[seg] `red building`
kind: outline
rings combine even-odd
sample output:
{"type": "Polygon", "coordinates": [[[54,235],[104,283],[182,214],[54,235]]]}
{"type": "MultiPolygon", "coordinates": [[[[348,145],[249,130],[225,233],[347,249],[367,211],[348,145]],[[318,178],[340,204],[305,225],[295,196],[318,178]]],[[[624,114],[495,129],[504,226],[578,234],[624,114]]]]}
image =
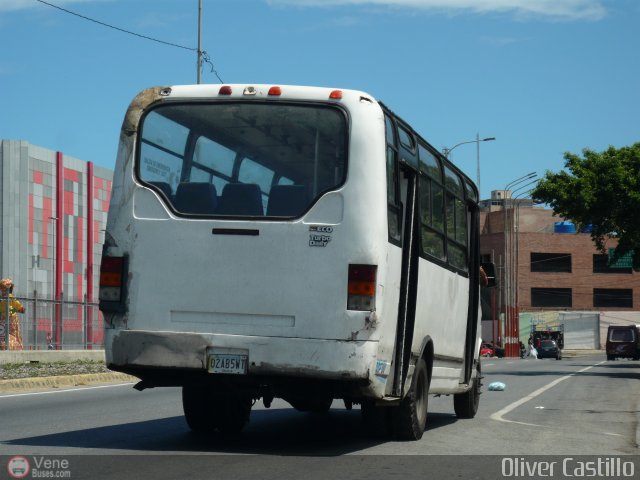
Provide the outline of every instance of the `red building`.
{"type": "Polygon", "coordinates": [[[2,161],[2,175],[0,179],[2,214],[0,221],[2,231],[0,268],[2,277],[11,277],[15,285],[14,294],[28,302],[24,322],[23,334],[29,347],[41,347],[49,334],[54,346],[82,347],[102,342],[102,327],[97,325],[98,313],[96,308],[86,310],[97,301],[99,268],[112,183],[112,171],[58,152],[32,145],[25,141],[1,140],[0,145],[0,157],[2,161]]]}

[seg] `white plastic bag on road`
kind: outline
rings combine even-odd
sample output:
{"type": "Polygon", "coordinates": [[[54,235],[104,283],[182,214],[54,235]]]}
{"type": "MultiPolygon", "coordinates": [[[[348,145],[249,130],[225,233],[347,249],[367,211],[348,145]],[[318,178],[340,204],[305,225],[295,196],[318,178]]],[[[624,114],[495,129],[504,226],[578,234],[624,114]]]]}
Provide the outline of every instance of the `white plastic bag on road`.
{"type": "Polygon", "coordinates": [[[490,391],[504,391],[506,387],[506,385],[502,382],[491,382],[493,383],[489,384],[488,389],[490,391]]]}

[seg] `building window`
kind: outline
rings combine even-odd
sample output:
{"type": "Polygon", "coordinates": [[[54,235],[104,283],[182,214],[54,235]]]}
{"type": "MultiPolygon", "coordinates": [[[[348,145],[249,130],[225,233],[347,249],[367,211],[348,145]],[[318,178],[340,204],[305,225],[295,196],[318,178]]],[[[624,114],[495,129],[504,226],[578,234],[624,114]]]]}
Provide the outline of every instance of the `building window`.
{"type": "Polygon", "coordinates": [[[602,273],[625,274],[631,274],[632,270],[631,266],[620,266],[616,264],[611,264],[609,258],[608,254],[593,254],[593,273],[602,273]]]}
{"type": "Polygon", "coordinates": [[[531,288],[531,307],[572,307],[572,288],[531,288]]]}
{"type": "Polygon", "coordinates": [[[536,253],[532,252],[530,255],[531,272],[552,272],[571,273],[572,267],[571,254],[567,253],[536,253]]]}
{"type": "Polygon", "coordinates": [[[633,293],[632,289],[609,289],[597,288],[593,290],[593,303],[594,307],[607,308],[611,307],[622,308],[633,308],[633,293]]]}

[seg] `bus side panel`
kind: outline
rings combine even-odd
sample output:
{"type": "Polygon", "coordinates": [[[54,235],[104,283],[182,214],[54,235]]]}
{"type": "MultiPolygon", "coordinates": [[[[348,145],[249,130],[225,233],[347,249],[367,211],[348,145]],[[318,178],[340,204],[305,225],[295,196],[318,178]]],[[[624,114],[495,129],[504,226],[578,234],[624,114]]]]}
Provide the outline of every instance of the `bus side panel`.
{"type": "Polygon", "coordinates": [[[421,258],[419,272],[416,314],[416,324],[412,349],[413,354],[419,354],[423,339],[428,336],[432,339],[434,348],[434,364],[430,389],[430,393],[450,393],[458,389],[464,361],[464,343],[459,340],[465,338],[467,326],[469,287],[468,279],[421,258]]]}

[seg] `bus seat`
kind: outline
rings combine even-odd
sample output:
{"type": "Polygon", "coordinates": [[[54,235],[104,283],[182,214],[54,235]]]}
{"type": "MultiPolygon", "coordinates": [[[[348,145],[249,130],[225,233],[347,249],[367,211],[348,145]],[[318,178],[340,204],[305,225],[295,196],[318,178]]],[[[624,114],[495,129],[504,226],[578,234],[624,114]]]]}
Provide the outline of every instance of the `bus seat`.
{"type": "Polygon", "coordinates": [[[215,185],[205,182],[197,182],[193,183],[182,183],[178,185],[175,197],[175,207],[179,212],[197,214],[213,214],[217,206],[217,194],[215,185]]]}
{"type": "Polygon", "coordinates": [[[260,187],[256,184],[230,183],[224,186],[220,200],[220,204],[217,213],[227,215],[259,216],[263,215],[262,198],[260,187]]]}
{"type": "Polygon", "coordinates": [[[173,194],[170,186],[169,183],[160,181],[154,181],[152,182],[148,182],[149,184],[154,186],[158,188],[169,200],[173,200],[173,194]]]}
{"type": "Polygon", "coordinates": [[[275,185],[271,188],[267,210],[267,216],[298,216],[307,208],[307,194],[305,185],[275,185]]]}

